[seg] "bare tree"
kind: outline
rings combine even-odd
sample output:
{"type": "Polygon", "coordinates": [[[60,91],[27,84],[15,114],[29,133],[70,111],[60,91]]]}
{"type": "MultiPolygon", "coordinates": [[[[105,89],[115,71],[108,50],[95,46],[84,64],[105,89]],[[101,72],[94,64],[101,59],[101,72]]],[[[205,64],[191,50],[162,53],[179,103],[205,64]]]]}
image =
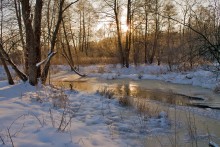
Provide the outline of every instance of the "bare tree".
{"type": "Polygon", "coordinates": [[[144,2],[144,6],[145,22],[145,26],[144,33],[145,31],[144,36],[144,60],[145,64],[148,63],[149,63],[149,54],[148,43],[147,39],[148,37],[148,33],[149,17],[151,9],[151,0],[145,0],[144,2]]]}
{"type": "MultiPolygon", "coordinates": [[[[1,52],[0,53],[0,60],[3,66],[7,76],[8,82],[11,86],[12,84],[13,86],[14,82],[13,80],[10,72],[7,65],[1,52]]],[[[4,17],[3,19],[4,14],[3,9],[3,0],[1,0],[0,7],[1,15],[0,34],[1,35],[0,38],[0,44],[1,44],[0,46],[2,46],[3,40],[2,41],[3,35],[3,21],[4,17]]]]}
{"type": "Polygon", "coordinates": [[[36,65],[41,59],[40,43],[41,31],[41,27],[42,9],[43,1],[41,0],[36,0],[34,17],[33,19],[33,15],[31,14],[31,10],[30,1],[28,0],[21,0],[22,10],[23,19],[25,27],[26,37],[26,46],[28,50],[28,67],[29,82],[31,85],[35,85],[37,84],[37,80],[40,76],[40,70],[36,65]],[[34,18],[33,26],[32,25],[32,21],[34,18]]]}
{"type": "MultiPolygon", "coordinates": [[[[154,17],[155,24],[153,25],[155,26],[154,33],[154,37],[152,50],[149,61],[150,65],[152,62],[153,64],[154,58],[157,52],[157,56],[158,60],[160,60],[161,52],[159,49],[158,44],[159,37],[160,33],[160,26],[161,28],[160,21],[160,16],[157,14],[160,13],[160,0],[155,0],[154,7],[154,9],[155,13],[153,17],[154,17]]],[[[160,64],[159,61],[158,64],[160,64]]]]}
{"type": "Polygon", "coordinates": [[[125,65],[125,55],[122,42],[122,36],[121,25],[120,27],[121,23],[120,17],[121,13],[121,4],[119,0],[104,0],[104,1],[107,5],[113,12],[113,14],[109,13],[106,13],[106,16],[109,16],[114,19],[116,25],[117,37],[117,42],[119,54],[120,62],[123,68],[125,65]]]}
{"type": "Polygon", "coordinates": [[[21,80],[25,82],[26,81],[28,80],[27,76],[22,72],[20,71],[16,65],[11,59],[8,54],[4,49],[2,44],[0,42],[0,53],[3,57],[3,59],[9,63],[11,65],[12,69],[14,69],[16,73],[21,80]]]}
{"type": "Polygon", "coordinates": [[[177,51],[174,52],[174,46],[173,39],[174,41],[173,37],[174,37],[173,33],[174,27],[172,22],[170,18],[170,17],[174,17],[173,18],[177,15],[176,12],[175,6],[170,2],[172,1],[168,1],[165,5],[163,9],[163,14],[168,17],[164,20],[164,23],[166,27],[167,28],[165,33],[166,37],[166,46],[165,44],[167,52],[166,56],[168,65],[169,65],[170,71],[172,71],[172,67],[174,63],[175,59],[173,58],[176,57],[177,59],[177,54],[174,53],[177,52],[177,51]]]}
{"type": "MultiPolygon", "coordinates": [[[[60,26],[61,23],[63,18],[63,13],[72,5],[78,1],[78,0],[75,1],[70,3],[66,6],[64,8],[64,4],[65,0],[60,0],[59,5],[58,16],[57,21],[55,27],[55,29],[53,33],[51,43],[50,50],[48,54],[47,60],[45,60],[46,62],[43,69],[41,77],[42,83],[45,83],[48,75],[50,64],[51,58],[57,53],[54,50],[54,49],[56,42],[57,36],[60,26]]],[[[78,72],[74,70],[77,74],[78,72]]],[[[80,73],[79,75],[81,75],[80,73]]]]}
{"type": "Polygon", "coordinates": [[[19,31],[22,47],[24,51],[23,52],[24,69],[24,73],[27,74],[28,74],[28,51],[26,47],[26,45],[24,39],[23,31],[22,20],[21,12],[20,3],[17,3],[18,0],[14,0],[14,6],[17,20],[18,24],[19,31]]]}
{"type": "Polygon", "coordinates": [[[127,19],[126,24],[128,28],[126,32],[126,37],[125,52],[125,65],[128,69],[129,65],[129,60],[131,45],[131,17],[132,19],[131,11],[131,7],[132,3],[131,5],[131,0],[128,0],[127,3],[127,19]]]}
{"type": "MultiPolygon", "coordinates": [[[[70,61],[71,65],[74,66],[73,56],[72,53],[68,38],[68,35],[66,29],[65,23],[62,19],[63,33],[64,31],[65,42],[67,45],[67,49],[68,55],[65,51],[64,49],[65,56],[66,55],[70,61]]],[[[72,67],[71,70],[73,70],[72,67]]]]}

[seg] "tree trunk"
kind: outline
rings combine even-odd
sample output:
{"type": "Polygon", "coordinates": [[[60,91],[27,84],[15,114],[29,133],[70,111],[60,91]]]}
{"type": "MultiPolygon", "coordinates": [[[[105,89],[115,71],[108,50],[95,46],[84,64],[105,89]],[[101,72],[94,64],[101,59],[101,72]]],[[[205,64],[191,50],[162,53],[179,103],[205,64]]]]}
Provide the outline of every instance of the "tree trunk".
{"type": "MultiPolygon", "coordinates": [[[[43,1],[41,0],[36,0],[35,10],[34,23],[34,27],[35,43],[36,59],[36,63],[39,63],[41,60],[41,45],[40,47],[41,43],[40,45],[41,31],[41,25],[42,11],[43,1]]],[[[37,78],[40,78],[41,74],[41,70],[39,66],[37,69],[37,78]]]]}
{"type": "MultiPolygon", "coordinates": [[[[76,43],[74,39],[74,34],[72,30],[72,29],[70,29],[71,37],[74,48],[74,50],[76,58],[76,65],[80,64],[79,63],[79,60],[78,57],[79,59],[77,51],[76,43]]],[[[70,27],[71,28],[73,27],[71,27],[71,23],[69,20],[70,24],[69,23],[70,27]]]]}
{"type": "Polygon", "coordinates": [[[157,52],[159,53],[161,51],[156,51],[158,50],[157,46],[158,46],[159,30],[160,26],[159,25],[159,13],[158,15],[159,11],[159,4],[158,0],[156,0],[155,3],[155,25],[154,40],[152,50],[152,52],[150,56],[149,62],[151,65],[154,61],[154,58],[157,52]]]}
{"type": "Polygon", "coordinates": [[[122,43],[121,38],[121,32],[120,25],[119,16],[119,12],[118,12],[119,10],[118,1],[116,0],[114,2],[114,11],[116,23],[118,40],[118,45],[120,57],[120,61],[123,68],[125,65],[125,59],[123,51],[122,43]]]}
{"type": "Polygon", "coordinates": [[[70,4],[63,9],[64,1],[65,0],[61,0],[59,6],[58,19],[56,23],[55,30],[53,33],[52,39],[51,42],[51,46],[47,59],[47,63],[46,61],[43,71],[42,69],[41,80],[44,85],[46,82],[49,71],[50,64],[51,58],[57,53],[53,51],[55,50],[54,49],[56,42],[57,36],[59,29],[61,23],[63,18],[62,19],[63,12],[67,9],[73,4],[79,1],[77,0],[75,1],[70,3],[70,4]]]}
{"type": "Polygon", "coordinates": [[[59,10],[58,18],[55,28],[55,32],[54,30],[51,42],[51,46],[47,59],[48,57],[47,63],[46,61],[43,71],[42,69],[41,80],[44,85],[46,82],[47,77],[49,72],[50,63],[51,59],[56,53],[55,54],[54,49],[56,42],[57,36],[59,29],[60,25],[62,21],[63,8],[64,0],[62,0],[60,1],[59,10]]]}
{"type": "MultiPolygon", "coordinates": [[[[1,52],[0,50],[0,61],[1,61],[7,76],[8,82],[11,86],[12,84],[13,86],[14,82],[12,78],[9,70],[6,63],[5,62],[5,61],[1,52]]],[[[3,39],[3,21],[4,17],[3,6],[3,2],[2,4],[3,0],[1,0],[0,7],[1,15],[0,30],[0,42],[2,47],[3,39]]],[[[2,48],[3,50],[3,47],[2,48]]]]}
{"type": "Polygon", "coordinates": [[[80,15],[79,25],[80,23],[79,32],[79,40],[78,45],[79,43],[78,47],[79,45],[79,51],[83,52],[82,41],[82,17],[81,10],[79,15],[80,15]]]}
{"type": "MultiPolygon", "coordinates": [[[[64,33],[65,39],[67,46],[68,55],[66,54],[68,57],[72,66],[71,67],[71,70],[73,70],[73,68],[72,67],[74,67],[74,63],[71,50],[68,38],[66,30],[64,21],[62,20],[63,29],[64,33]]],[[[64,51],[64,48],[63,49],[64,51]]]]}
{"type": "Polygon", "coordinates": [[[87,75],[79,73],[71,64],[69,59],[68,58],[65,53],[63,54],[62,54],[68,63],[72,68],[73,70],[71,71],[73,71],[78,75],[82,77],[85,77],[87,75]]]}
{"type": "Polygon", "coordinates": [[[3,60],[3,56],[0,51],[0,59],[2,63],[7,76],[8,82],[10,85],[14,85],[14,81],[13,80],[10,72],[7,66],[7,63],[6,65],[4,58],[3,60]]]}
{"type": "Polygon", "coordinates": [[[148,45],[147,41],[148,29],[148,14],[147,10],[148,12],[147,7],[146,5],[148,4],[145,4],[145,18],[146,16],[145,21],[145,27],[144,42],[144,52],[145,50],[144,57],[144,61],[146,65],[149,61],[148,62],[149,58],[148,60],[149,56],[148,45]]]}
{"type": "Polygon", "coordinates": [[[126,24],[128,28],[126,32],[126,38],[125,53],[125,65],[128,69],[129,67],[129,61],[130,51],[131,35],[131,0],[128,0],[127,3],[127,24],[126,24]]]}
{"type": "Polygon", "coordinates": [[[82,27],[83,30],[81,31],[83,32],[82,37],[82,47],[81,45],[82,49],[82,53],[83,52],[85,51],[86,53],[85,49],[86,50],[85,46],[86,48],[86,32],[85,19],[85,12],[84,11],[85,11],[83,7],[83,14],[82,20],[83,18],[82,23],[83,27],[82,25],[83,29],[82,27]]]}
{"type": "Polygon", "coordinates": [[[28,49],[26,47],[24,39],[22,24],[21,19],[21,11],[20,4],[16,2],[18,1],[16,0],[14,0],[15,11],[18,24],[20,37],[21,39],[22,46],[23,50],[23,54],[24,68],[24,73],[27,74],[28,74],[28,49]]]}
{"type": "Polygon", "coordinates": [[[7,54],[3,48],[2,44],[0,42],[0,52],[4,59],[6,61],[10,64],[15,71],[18,76],[21,80],[25,82],[26,81],[28,80],[27,76],[18,69],[17,67],[10,58],[8,54],[7,54]]]}
{"type": "MultiPolygon", "coordinates": [[[[90,47],[90,42],[89,44],[90,40],[90,30],[91,24],[90,26],[91,16],[89,16],[88,24],[87,31],[87,35],[86,39],[87,37],[86,44],[86,55],[88,56],[89,49],[90,47]]],[[[89,13],[89,15],[90,15],[90,14],[89,13]]],[[[91,52],[91,51],[90,50],[90,52],[91,52]]]]}
{"type": "Polygon", "coordinates": [[[35,45],[35,39],[34,32],[32,26],[32,18],[33,20],[31,13],[31,8],[29,2],[29,0],[21,0],[22,10],[23,19],[25,27],[26,37],[26,46],[28,49],[28,64],[29,70],[28,68],[29,82],[33,86],[37,84],[37,66],[36,68],[37,60],[37,51],[35,45]]]}

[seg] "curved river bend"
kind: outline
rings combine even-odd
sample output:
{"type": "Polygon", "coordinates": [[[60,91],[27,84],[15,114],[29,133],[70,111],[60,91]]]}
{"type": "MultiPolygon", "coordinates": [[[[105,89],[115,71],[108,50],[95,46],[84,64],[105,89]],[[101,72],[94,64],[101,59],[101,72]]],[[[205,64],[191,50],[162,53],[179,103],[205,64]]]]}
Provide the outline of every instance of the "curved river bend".
{"type": "Polygon", "coordinates": [[[128,96],[132,98],[139,98],[143,99],[148,103],[150,107],[156,107],[163,111],[169,112],[168,113],[169,118],[173,121],[182,123],[183,127],[176,129],[176,125],[172,126],[172,129],[175,130],[175,139],[171,139],[165,135],[150,136],[146,137],[147,146],[161,146],[160,141],[167,142],[167,147],[172,145],[172,140],[180,140],[178,143],[179,146],[208,146],[207,141],[212,140],[220,146],[220,95],[215,93],[208,89],[192,86],[190,85],[174,84],[156,80],[138,80],[122,79],[108,80],[91,77],[81,78],[75,75],[65,74],[59,74],[61,75],[53,76],[52,83],[56,85],[63,86],[67,88],[73,88],[80,91],[93,92],[93,93],[104,88],[113,91],[115,96],[128,96]],[[198,139],[194,139],[197,141],[183,141],[192,126],[197,129],[198,139]]]}

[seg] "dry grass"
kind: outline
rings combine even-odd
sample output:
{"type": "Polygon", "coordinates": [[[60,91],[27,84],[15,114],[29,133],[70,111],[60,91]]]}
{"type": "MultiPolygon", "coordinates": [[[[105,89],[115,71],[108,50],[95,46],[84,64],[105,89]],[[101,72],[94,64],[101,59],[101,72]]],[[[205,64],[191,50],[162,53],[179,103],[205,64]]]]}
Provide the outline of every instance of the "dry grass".
{"type": "Polygon", "coordinates": [[[102,57],[82,57],[84,58],[80,58],[78,62],[79,65],[85,65],[100,64],[115,64],[119,63],[118,59],[116,58],[102,57]]]}
{"type": "Polygon", "coordinates": [[[104,73],[105,71],[105,67],[104,66],[100,66],[99,68],[98,66],[97,73],[104,73]]]}
{"type": "Polygon", "coordinates": [[[114,92],[106,87],[102,88],[101,90],[97,90],[97,92],[96,93],[100,95],[109,99],[112,99],[114,95],[114,92]]]}
{"type": "MultiPolygon", "coordinates": [[[[154,117],[158,117],[160,112],[160,109],[157,107],[151,107],[149,103],[146,102],[146,99],[142,98],[135,98],[128,96],[119,96],[117,97],[119,104],[123,107],[134,107],[137,111],[138,114],[142,116],[148,116],[149,118],[154,117]]],[[[109,99],[113,99],[115,94],[114,95],[114,91],[109,89],[106,87],[102,89],[97,91],[98,94],[104,97],[109,99]]],[[[115,97],[116,99],[116,96],[115,97]]]]}
{"type": "Polygon", "coordinates": [[[128,96],[123,96],[119,97],[119,104],[123,106],[132,106],[132,101],[130,97],[128,96]]]}

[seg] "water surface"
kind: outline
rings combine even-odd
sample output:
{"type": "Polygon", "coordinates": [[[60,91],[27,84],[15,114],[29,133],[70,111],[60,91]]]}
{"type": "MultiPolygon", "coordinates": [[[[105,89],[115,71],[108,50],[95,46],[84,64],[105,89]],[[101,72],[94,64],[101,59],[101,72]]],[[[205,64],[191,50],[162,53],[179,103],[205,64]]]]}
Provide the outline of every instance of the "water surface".
{"type": "Polygon", "coordinates": [[[134,99],[141,99],[149,108],[153,109],[157,108],[160,111],[166,111],[173,123],[172,128],[175,133],[166,135],[160,134],[145,137],[146,146],[161,146],[161,142],[165,142],[164,146],[171,146],[173,143],[179,146],[189,147],[192,146],[208,146],[209,140],[212,140],[219,144],[220,144],[220,125],[219,118],[215,119],[215,116],[212,116],[213,111],[218,114],[220,114],[220,96],[208,89],[187,85],[167,83],[162,81],[154,80],[138,80],[122,79],[108,80],[91,77],[84,78],[80,78],[74,75],[65,75],[54,79],[53,82],[56,85],[62,86],[69,89],[75,89],[80,91],[93,92],[100,91],[108,89],[108,90],[113,92],[115,96],[122,97],[130,97],[134,99]],[[190,128],[192,131],[192,128],[196,128],[194,133],[196,137],[193,141],[187,140],[187,136],[189,136],[190,128]],[[195,110],[204,113],[204,114],[195,113],[192,108],[196,108],[195,110]],[[214,110],[210,112],[210,118],[209,115],[209,110],[204,108],[210,108],[214,110]],[[180,123],[182,127],[178,127],[180,123]],[[190,106],[186,108],[184,106],[190,106]],[[179,142],[174,143],[177,140],[179,142]]]}

